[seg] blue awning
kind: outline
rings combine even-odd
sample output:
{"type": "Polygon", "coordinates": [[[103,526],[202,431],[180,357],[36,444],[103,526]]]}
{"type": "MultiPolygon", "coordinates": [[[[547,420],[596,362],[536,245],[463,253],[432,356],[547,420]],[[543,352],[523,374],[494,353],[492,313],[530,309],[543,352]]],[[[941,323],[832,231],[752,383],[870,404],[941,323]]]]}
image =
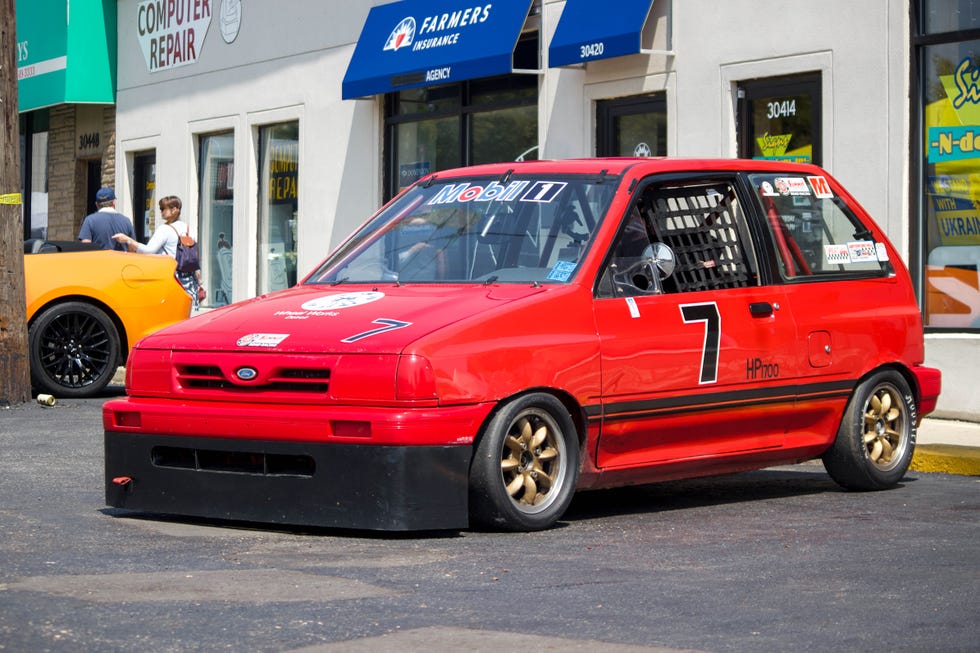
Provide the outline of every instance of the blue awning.
{"type": "Polygon", "coordinates": [[[594,0],[567,0],[549,47],[549,67],[558,67],[601,59],[636,54],[642,52],[641,37],[644,26],[654,0],[616,0],[614,10],[611,3],[594,0]]]}
{"type": "Polygon", "coordinates": [[[513,72],[513,52],[530,9],[531,0],[504,0],[476,2],[469,0],[406,0],[374,7],[370,10],[343,81],[342,99],[357,98],[414,87],[455,82],[513,72]]]}

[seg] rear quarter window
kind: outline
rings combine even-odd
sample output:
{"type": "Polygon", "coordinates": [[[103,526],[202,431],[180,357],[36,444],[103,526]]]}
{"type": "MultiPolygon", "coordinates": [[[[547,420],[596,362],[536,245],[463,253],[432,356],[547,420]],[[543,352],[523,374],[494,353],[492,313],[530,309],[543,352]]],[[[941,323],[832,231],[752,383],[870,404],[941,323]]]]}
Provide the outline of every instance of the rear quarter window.
{"type": "Polygon", "coordinates": [[[748,175],[750,183],[760,203],[763,218],[775,248],[775,258],[778,270],[783,279],[826,278],[884,276],[892,272],[885,244],[875,241],[870,231],[860,221],[843,200],[835,195],[825,177],[767,173],[748,175]]]}

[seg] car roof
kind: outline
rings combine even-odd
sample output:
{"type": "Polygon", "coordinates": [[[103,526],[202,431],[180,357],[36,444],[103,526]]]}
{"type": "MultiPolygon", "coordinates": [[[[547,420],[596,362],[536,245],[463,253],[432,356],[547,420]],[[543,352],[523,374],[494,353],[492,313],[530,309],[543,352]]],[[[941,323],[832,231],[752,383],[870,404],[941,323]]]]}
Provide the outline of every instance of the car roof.
{"type": "Polygon", "coordinates": [[[491,163],[445,170],[434,173],[424,179],[482,176],[501,176],[508,173],[515,174],[601,174],[604,170],[607,175],[618,176],[631,169],[636,168],[633,172],[639,175],[675,172],[716,171],[797,172],[801,174],[826,174],[820,167],[810,164],[801,164],[788,162],[751,159],[655,157],[643,158],[613,157],[609,158],[590,158],[491,163]]]}

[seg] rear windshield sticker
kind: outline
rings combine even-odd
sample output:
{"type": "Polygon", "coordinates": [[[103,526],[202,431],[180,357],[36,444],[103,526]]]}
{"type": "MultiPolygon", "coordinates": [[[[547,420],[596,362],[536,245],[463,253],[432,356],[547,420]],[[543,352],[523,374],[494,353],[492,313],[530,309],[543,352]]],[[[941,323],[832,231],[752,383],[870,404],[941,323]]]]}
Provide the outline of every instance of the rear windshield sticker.
{"type": "Polygon", "coordinates": [[[546,280],[563,282],[567,281],[575,270],[576,264],[568,261],[559,260],[556,263],[547,275],[546,280]]]}
{"type": "Polygon", "coordinates": [[[763,181],[760,188],[761,195],[765,196],[770,197],[778,196],[779,194],[773,187],[771,183],[767,181],[763,181]]]}
{"type": "Polygon", "coordinates": [[[873,241],[855,241],[847,243],[851,262],[855,263],[870,262],[877,262],[878,260],[875,245],[873,241]]]}
{"type": "Polygon", "coordinates": [[[811,195],[810,190],[803,178],[797,177],[782,177],[774,179],[778,192],[782,195],[811,195]]]}
{"type": "Polygon", "coordinates": [[[875,244],[877,259],[880,262],[885,262],[889,261],[888,253],[884,243],[876,242],[875,244]]]}
{"type": "Polygon", "coordinates": [[[815,196],[820,199],[832,199],[834,196],[829,184],[824,176],[810,176],[806,178],[809,182],[815,196]]]}
{"type": "Polygon", "coordinates": [[[288,334],[260,333],[254,333],[240,337],[236,342],[236,346],[247,347],[257,347],[272,348],[276,347],[290,335],[288,334]]]}
{"type": "Polygon", "coordinates": [[[847,245],[840,245],[832,244],[824,246],[826,262],[831,265],[846,264],[851,262],[847,245]]]}
{"type": "Polygon", "coordinates": [[[364,292],[354,292],[330,295],[325,296],[310,300],[301,305],[301,309],[308,311],[327,311],[348,308],[367,304],[379,300],[385,296],[383,292],[375,291],[366,291],[364,292]]]}

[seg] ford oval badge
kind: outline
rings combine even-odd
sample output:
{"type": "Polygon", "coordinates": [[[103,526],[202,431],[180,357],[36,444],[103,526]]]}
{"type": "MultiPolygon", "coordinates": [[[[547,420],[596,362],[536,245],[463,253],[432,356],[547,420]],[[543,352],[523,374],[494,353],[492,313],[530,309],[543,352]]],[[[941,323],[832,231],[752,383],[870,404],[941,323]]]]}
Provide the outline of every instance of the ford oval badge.
{"type": "Polygon", "coordinates": [[[253,368],[249,367],[243,367],[238,369],[235,373],[240,380],[247,381],[254,379],[257,375],[257,370],[253,368]]]}

